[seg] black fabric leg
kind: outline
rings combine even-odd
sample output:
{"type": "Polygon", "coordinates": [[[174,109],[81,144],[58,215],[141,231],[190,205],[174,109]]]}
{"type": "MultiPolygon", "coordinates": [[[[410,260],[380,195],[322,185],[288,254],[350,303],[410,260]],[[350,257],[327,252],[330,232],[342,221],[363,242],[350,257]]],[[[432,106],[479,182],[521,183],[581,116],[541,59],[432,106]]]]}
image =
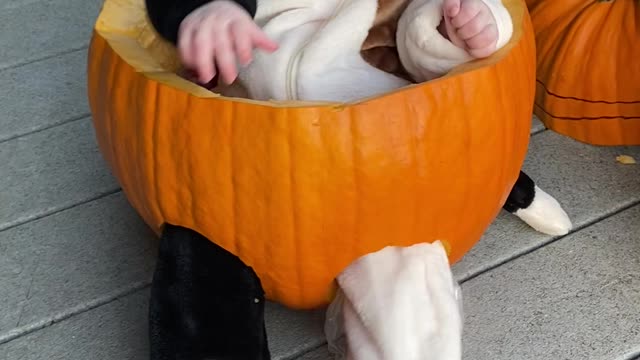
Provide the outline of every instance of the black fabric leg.
{"type": "Polygon", "coordinates": [[[503,207],[503,209],[511,213],[515,213],[518,209],[525,209],[529,207],[535,198],[535,183],[527,174],[522,171],[521,170],[518,178],[508,197],[506,202],[503,207]]]}
{"type": "Polygon", "coordinates": [[[238,258],[190,229],[167,225],[161,240],[158,259],[152,283],[149,313],[150,360],[269,360],[270,356],[264,319],[265,298],[261,283],[255,272],[238,258]]]}

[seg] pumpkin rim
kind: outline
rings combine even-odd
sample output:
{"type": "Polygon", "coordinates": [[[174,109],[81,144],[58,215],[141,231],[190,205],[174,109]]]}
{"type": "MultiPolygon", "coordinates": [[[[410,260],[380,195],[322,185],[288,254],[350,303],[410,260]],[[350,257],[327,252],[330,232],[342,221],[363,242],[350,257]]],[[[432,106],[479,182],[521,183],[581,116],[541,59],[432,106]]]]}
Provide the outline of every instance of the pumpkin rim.
{"type": "MultiPolygon", "coordinates": [[[[288,100],[283,101],[271,100],[255,100],[247,98],[226,96],[214,92],[179,76],[174,72],[164,68],[139,41],[131,41],[131,32],[139,32],[139,27],[109,25],[105,18],[111,18],[115,15],[135,17],[135,11],[122,11],[118,8],[107,8],[107,3],[113,3],[113,0],[105,0],[95,23],[93,31],[94,36],[99,35],[122,60],[133,68],[136,73],[163,86],[168,86],[198,98],[210,98],[223,101],[255,105],[272,108],[298,108],[319,107],[339,109],[359,105],[391,95],[405,92],[417,87],[434,86],[453,77],[469,75],[488,67],[493,67],[503,60],[520,41],[523,37],[526,8],[524,1],[514,0],[500,0],[512,17],[513,31],[511,38],[507,44],[490,56],[482,59],[475,59],[457,66],[443,76],[426,82],[410,84],[397,89],[347,102],[288,100]]],[[[155,34],[155,38],[167,44],[153,28],[145,12],[145,26],[155,34]]],[[[131,25],[131,21],[123,20],[127,24],[131,25]]]]}

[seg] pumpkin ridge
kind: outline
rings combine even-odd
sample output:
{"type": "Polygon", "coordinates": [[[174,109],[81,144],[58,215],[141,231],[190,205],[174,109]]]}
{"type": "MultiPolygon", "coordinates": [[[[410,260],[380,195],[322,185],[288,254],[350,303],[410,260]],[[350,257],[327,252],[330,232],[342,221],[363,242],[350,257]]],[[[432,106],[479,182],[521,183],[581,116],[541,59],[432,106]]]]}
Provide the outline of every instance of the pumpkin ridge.
{"type": "MultiPolygon", "coordinates": [[[[415,196],[413,196],[413,210],[411,213],[413,218],[412,221],[412,233],[418,233],[418,224],[419,220],[418,215],[419,203],[420,205],[422,195],[419,191],[418,183],[420,180],[418,168],[418,162],[416,138],[417,130],[417,118],[412,116],[408,123],[406,126],[410,128],[408,132],[408,142],[411,149],[410,152],[411,158],[410,165],[412,169],[413,179],[412,186],[415,196]]],[[[409,103],[404,103],[403,106],[403,113],[409,113],[408,106],[409,108],[409,103]]]]}
{"type": "MultiPolygon", "coordinates": [[[[508,179],[508,175],[506,173],[511,169],[508,169],[508,161],[503,161],[503,159],[493,159],[503,165],[499,167],[495,177],[492,178],[491,181],[498,181],[498,179],[508,179]]],[[[505,95],[505,87],[501,86],[491,92],[498,94],[497,99],[501,108],[507,106],[503,100],[505,95]]],[[[500,129],[501,131],[498,136],[503,136],[507,137],[507,133],[513,133],[515,126],[512,122],[506,122],[505,126],[500,129]]],[[[510,150],[514,149],[516,147],[514,145],[507,142],[502,142],[503,150],[500,154],[502,158],[506,155],[503,154],[508,154],[510,150]]],[[[497,82],[501,83],[505,83],[505,81],[499,72],[494,72],[493,76],[497,78],[497,82]]],[[[519,88],[520,83],[515,83],[519,88]]],[[[517,89],[518,92],[521,92],[521,89],[517,89]]],[[[496,114],[495,116],[500,116],[500,114],[496,114]]]]}
{"type": "MultiPolygon", "coordinates": [[[[577,25],[578,19],[580,14],[585,12],[591,5],[582,1],[578,4],[582,5],[579,10],[576,10],[572,7],[567,6],[559,15],[554,14],[552,21],[544,27],[536,22],[537,19],[546,20],[546,17],[541,15],[537,18],[536,13],[541,12],[545,14],[551,11],[546,7],[550,7],[548,2],[538,0],[539,7],[534,5],[531,10],[531,16],[534,21],[534,27],[541,29],[537,35],[539,38],[543,36],[548,37],[559,37],[558,42],[563,43],[568,43],[569,32],[563,29],[573,29],[577,25]],[[578,13],[574,14],[575,10],[578,13]]],[[[564,55],[557,52],[567,49],[563,47],[558,50],[558,46],[544,47],[542,52],[539,45],[536,49],[538,53],[537,58],[542,60],[544,68],[551,65],[546,65],[548,61],[552,64],[560,59],[564,59],[564,55]]],[[[544,75],[552,76],[556,74],[546,74],[544,75]]],[[[558,13],[560,11],[554,8],[558,13]]],[[[559,4],[552,4],[557,6],[559,4]]],[[[548,81],[551,79],[545,79],[548,81]]]]}
{"type": "MultiPolygon", "coordinates": [[[[116,166],[119,168],[126,167],[123,163],[126,158],[121,156],[122,154],[121,152],[122,146],[112,146],[116,144],[111,144],[111,149],[113,153],[113,158],[116,162],[116,166]]],[[[108,90],[109,98],[116,98],[117,90],[121,88],[119,83],[120,79],[116,78],[112,83],[112,87],[108,90]]],[[[134,193],[129,179],[130,173],[123,172],[119,175],[124,179],[123,187],[126,187],[129,192],[134,193]]],[[[119,134],[120,127],[120,123],[114,119],[114,115],[118,115],[117,114],[110,114],[112,122],[110,120],[112,134],[119,134]]],[[[112,74],[118,73],[119,63],[115,62],[110,66],[112,74]]],[[[140,202],[136,195],[132,200],[136,202],[139,206],[140,202]]]]}
{"type": "MultiPolygon", "coordinates": [[[[292,221],[293,231],[293,252],[295,259],[303,259],[301,247],[306,245],[306,240],[300,230],[299,221],[298,217],[300,213],[300,207],[298,202],[297,191],[298,183],[296,180],[295,171],[297,168],[295,156],[294,141],[292,138],[293,134],[292,126],[295,124],[296,119],[291,117],[291,109],[285,112],[285,120],[287,135],[288,163],[288,172],[290,197],[291,209],[290,213],[292,221]]],[[[304,301],[303,287],[304,283],[302,281],[303,277],[302,273],[303,261],[295,261],[295,271],[297,296],[299,300],[304,301]]]]}
{"type": "Polygon", "coordinates": [[[355,194],[354,196],[356,205],[354,208],[355,212],[354,214],[355,226],[354,230],[355,238],[352,244],[352,253],[358,253],[359,249],[359,242],[362,237],[361,222],[362,190],[362,180],[358,173],[360,168],[361,161],[358,150],[359,146],[359,140],[357,126],[360,120],[360,111],[350,111],[349,123],[350,135],[351,165],[353,172],[353,177],[355,186],[354,189],[355,194]]]}
{"type": "MultiPolygon", "coordinates": [[[[262,242],[262,253],[265,254],[265,259],[278,259],[278,257],[274,256],[274,252],[270,244],[271,244],[278,240],[277,235],[277,231],[274,231],[275,221],[268,221],[265,227],[266,228],[266,232],[265,236],[267,240],[262,242]]],[[[274,176],[273,171],[273,144],[268,142],[265,146],[266,153],[264,161],[268,162],[265,172],[269,176],[274,176]]],[[[262,197],[264,204],[264,210],[262,215],[266,218],[270,218],[270,214],[274,211],[272,203],[273,192],[268,192],[264,191],[262,197]]],[[[271,122],[268,127],[269,132],[273,131],[274,124],[271,122]]],[[[267,268],[266,264],[262,264],[261,266],[267,268]]],[[[275,184],[271,184],[271,188],[275,187],[275,184]]]]}
{"type": "MultiPolygon", "coordinates": [[[[161,143],[159,140],[159,130],[162,126],[153,126],[153,122],[148,120],[157,118],[158,110],[160,106],[159,97],[159,87],[155,84],[148,84],[152,86],[152,90],[147,92],[147,96],[151,97],[150,101],[153,105],[152,116],[142,121],[148,121],[152,123],[151,130],[151,135],[153,140],[150,145],[150,169],[149,174],[151,178],[148,182],[151,186],[150,192],[154,193],[155,199],[161,199],[160,193],[161,189],[160,188],[157,162],[156,161],[159,147],[161,143]]],[[[152,204],[155,208],[155,211],[160,218],[166,218],[165,214],[162,210],[162,204],[157,201],[153,201],[152,204]]]]}
{"type": "Polygon", "coordinates": [[[583,102],[593,103],[612,104],[610,105],[617,104],[636,104],[640,103],[640,100],[636,100],[628,101],[620,100],[616,101],[598,100],[586,99],[573,96],[566,96],[560,95],[549,90],[543,81],[537,78],[536,81],[544,90],[547,94],[561,99],[572,100],[583,102]]]}
{"type": "Polygon", "coordinates": [[[631,120],[640,119],[640,115],[636,116],[609,115],[586,116],[578,117],[561,116],[555,115],[551,113],[544,107],[536,103],[535,105],[541,109],[545,114],[554,118],[563,120],[572,121],[583,121],[581,120],[590,121],[595,121],[609,119],[609,120],[614,119],[618,119],[631,120]]]}
{"type": "MultiPolygon", "coordinates": [[[[180,204],[184,211],[188,211],[191,218],[195,219],[199,223],[201,222],[199,214],[196,204],[194,201],[192,191],[189,190],[185,191],[183,196],[180,196],[180,204]]],[[[180,165],[184,170],[186,174],[195,174],[193,163],[193,161],[179,161],[180,165]]],[[[175,150],[183,153],[188,149],[190,149],[193,145],[191,137],[193,135],[188,131],[184,130],[188,134],[185,142],[183,147],[175,150]]],[[[197,184],[199,181],[191,176],[187,175],[189,176],[189,180],[197,184]]],[[[187,99],[187,104],[191,104],[191,99],[187,99]]],[[[173,126],[177,126],[178,122],[176,120],[176,124],[171,124],[173,128],[173,126]]]]}
{"type": "MultiPolygon", "coordinates": [[[[236,144],[236,128],[238,122],[234,121],[235,109],[236,104],[234,104],[229,108],[230,114],[225,114],[225,120],[230,124],[228,127],[229,131],[228,138],[229,148],[231,149],[229,152],[229,186],[231,206],[232,211],[231,216],[231,240],[232,249],[227,249],[237,255],[240,248],[240,240],[238,231],[239,201],[237,192],[238,186],[236,177],[237,171],[235,166],[237,157],[236,151],[242,148],[236,144]]],[[[209,239],[215,241],[215,239],[209,239]]],[[[247,265],[252,266],[252,264],[247,265]]]]}
{"type": "MultiPolygon", "coordinates": [[[[93,108],[96,113],[93,117],[94,122],[100,122],[104,127],[105,136],[98,139],[98,141],[101,145],[104,156],[110,164],[111,169],[115,176],[122,180],[120,171],[113,147],[111,143],[113,136],[112,113],[106,109],[106,102],[97,101],[96,96],[98,99],[102,95],[105,97],[112,98],[111,91],[116,91],[111,85],[105,89],[101,89],[91,102],[93,108]]],[[[110,62],[105,70],[101,64],[96,65],[97,69],[90,69],[90,73],[98,72],[100,75],[97,83],[103,82],[108,84],[110,83],[106,78],[111,79],[109,68],[113,67],[116,62],[110,62]]],[[[99,58],[105,58],[109,55],[105,55],[107,44],[104,42],[99,45],[99,54],[90,54],[99,58]]],[[[121,181],[120,188],[124,187],[121,181]]]]}

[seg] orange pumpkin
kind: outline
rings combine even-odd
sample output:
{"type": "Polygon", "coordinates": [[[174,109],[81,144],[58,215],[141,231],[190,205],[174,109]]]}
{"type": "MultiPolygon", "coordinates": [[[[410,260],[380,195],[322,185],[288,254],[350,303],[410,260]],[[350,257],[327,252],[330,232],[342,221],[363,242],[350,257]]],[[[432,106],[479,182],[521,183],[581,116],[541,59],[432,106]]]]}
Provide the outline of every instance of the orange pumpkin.
{"type": "Polygon", "coordinates": [[[535,113],[548,128],[583,142],[598,145],[640,145],[640,0],[590,0],[527,0],[535,32],[537,48],[537,81],[535,113]]]}
{"type": "Polygon", "coordinates": [[[516,180],[527,150],[534,97],[535,48],[531,25],[523,0],[505,1],[514,18],[515,32],[511,43],[490,58],[461,66],[440,79],[349,104],[286,102],[264,102],[222,97],[177,76],[176,50],[160,39],[148,23],[142,0],[107,0],[97,20],[88,59],[88,91],[98,145],[132,205],[158,234],[167,223],[191,228],[233,253],[256,271],[269,299],[293,308],[308,309],[328,304],[336,276],[356,258],[391,245],[404,246],[441,239],[447,245],[452,263],[460,259],[477,241],[500,210],[516,180]]]}

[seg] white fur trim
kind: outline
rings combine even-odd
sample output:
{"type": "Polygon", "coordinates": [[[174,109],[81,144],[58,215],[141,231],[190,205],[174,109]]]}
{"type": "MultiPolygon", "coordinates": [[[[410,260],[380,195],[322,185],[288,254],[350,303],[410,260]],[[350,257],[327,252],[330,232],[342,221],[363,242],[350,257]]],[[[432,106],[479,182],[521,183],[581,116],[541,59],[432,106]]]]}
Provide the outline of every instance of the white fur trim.
{"type": "Polygon", "coordinates": [[[508,11],[504,6],[500,0],[482,0],[489,8],[496,22],[498,31],[498,40],[496,46],[498,50],[505,46],[510,40],[513,34],[513,24],[512,19],[508,11]]]}
{"type": "Polygon", "coordinates": [[[427,81],[446,73],[456,66],[474,59],[464,50],[458,47],[439,33],[437,29],[443,18],[443,0],[414,0],[409,5],[400,18],[396,35],[397,46],[400,59],[404,66],[415,81],[420,82],[427,81]]]}
{"type": "Polygon", "coordinates": [[[555,198],[545,192],[537,186],[535,186],[535,196],[533,201],[529,207],[517,210],[514,214],[537,231],[551,235],[566,235],[572,228],[572,224],[570,218],[555,198]]]}
{"type": "Polygon", "coordinates": [[[343,296],[344,328],[347,340],[347,358],[351,360],[424,360],[455,360],[461,358],[462,319],[456,284],[453,279],[445,250],[440,241],[429,244],[425,243],[407,247],[387,247],[375,253],[369,254],[355,261],[337,277],[343,296]]]}
{"type": "MultiPolygon", "coordinates": [[[[399,20],[396,38],[400,60],[414,80],[418,82],[428,81],[445,74],[458,65],[474,59],[467,51],[456,46],[449,40],[442,36],[437,29],[443,18],[443,0],[413,0],[399,20]]],[[[498,31],[497,49],[503,47],[511,38],[513,31],[512,20],[508,11],[502,4],[500,0],[482,0],[488,7],[496,20],[498,31]]]]}

